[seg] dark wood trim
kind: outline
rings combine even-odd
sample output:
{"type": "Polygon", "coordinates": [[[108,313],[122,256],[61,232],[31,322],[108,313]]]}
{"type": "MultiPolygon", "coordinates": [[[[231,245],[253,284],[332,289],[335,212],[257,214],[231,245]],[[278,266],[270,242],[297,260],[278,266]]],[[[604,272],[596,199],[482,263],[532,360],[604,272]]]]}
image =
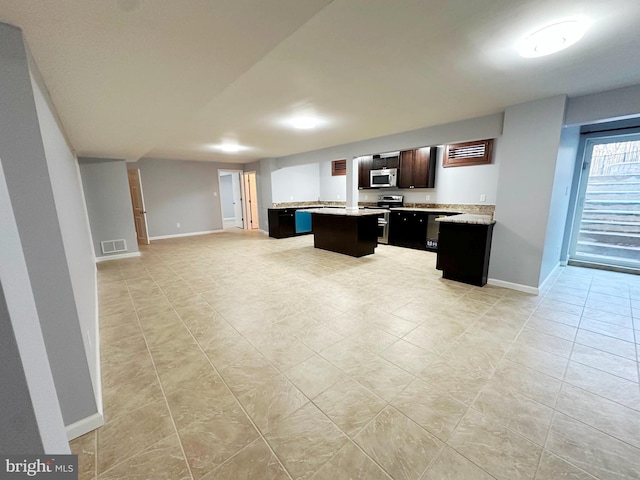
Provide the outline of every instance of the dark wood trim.
{"type": "Polygon", "coordinates": [[[459,143],[446,145],[443,157],[443,167],[472,166],[477,165],[490,164],[492,160],[493,150],[493,139],[485,139],[476,141],[459,143]],[[473,146],[484,145],[484,155],[482,156],[450,158],[449,155],[450,150],[473,146]]]}
{"type": "Polygon", "coordinates": [[[332,176],[339,176],[346,175],[347,173],[347,168],[346,159],[343,159],[339,160],[335,160],[331,162],[331,163],[332,173],[331,171],[332,176]]]}

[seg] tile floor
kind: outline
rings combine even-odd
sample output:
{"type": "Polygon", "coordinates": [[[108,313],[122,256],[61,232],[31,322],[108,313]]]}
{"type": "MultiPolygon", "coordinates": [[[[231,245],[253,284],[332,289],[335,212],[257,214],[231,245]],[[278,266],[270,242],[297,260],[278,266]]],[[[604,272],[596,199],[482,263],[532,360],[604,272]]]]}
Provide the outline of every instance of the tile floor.
{"type": "Polygon", "coordinates": [[[258,232],[239,231],[157,242],[143,249],[142,258],[99,264],[99,285],[103,378],[106,425],[72,442],[73,451],[80,454],[81,479],[352,479],[477,480],[636,479],[640,478],[640,396],[637,343],[640,339],[640,277],[572,267],[558,269],[545,292],[538,297],[490,286],[479,288],[443,280],[435,267],[435,254],[380,245],[375,255],[357,259],[314,249],[312,235],[275,241],[258,232]]]}

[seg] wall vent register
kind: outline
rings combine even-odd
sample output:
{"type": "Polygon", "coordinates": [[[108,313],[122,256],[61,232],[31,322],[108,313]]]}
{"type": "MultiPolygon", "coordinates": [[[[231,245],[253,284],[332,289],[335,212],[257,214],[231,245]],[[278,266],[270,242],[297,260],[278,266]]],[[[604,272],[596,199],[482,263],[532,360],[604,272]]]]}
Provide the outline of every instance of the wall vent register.
{"type": "Polygon", "coordinates": [[[117,239],[119,240],[114,240],[102,241],[101,244],[102,253],[105,254],[123,252],[127,251],[126,240],[122,239],[117,239]]]}
{"type": "Polygon", "coordinates": [[[443,167],[468,166],[486,164],[491,163],[493,146],[493,138],[484,140],[446,145],[443,160],[443,167]]]}

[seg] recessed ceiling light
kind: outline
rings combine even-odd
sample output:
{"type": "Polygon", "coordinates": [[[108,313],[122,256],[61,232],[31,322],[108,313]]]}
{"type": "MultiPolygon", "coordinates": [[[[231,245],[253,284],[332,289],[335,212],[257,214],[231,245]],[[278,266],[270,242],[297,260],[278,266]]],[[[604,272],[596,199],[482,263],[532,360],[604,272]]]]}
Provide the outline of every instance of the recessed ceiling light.
{"type": "Polygon", "coordinates": [[[315,128],[320,124],[320,120],[318,118],[310,116],[299,116],[301,117],[296,117],[290,120],[290,125],[297,129],[311,129],[315,128]]]}
{"type": "Polygon", "coordinates": [[[247,147],[242,146],[237,144],[229,143],[225,143],[216,146],[217,149],[227,153],[236,153],[246,149],[247,147]]]}
{"type": "Polygon", "coordinates": [[[556,23],[545,27],[527,36],[520,44],[518,49],[521,56],[527,58],[539,57],[555,53],[573,45],[581,39],[589,25],[585,20],[569,20],[556,23]]]}

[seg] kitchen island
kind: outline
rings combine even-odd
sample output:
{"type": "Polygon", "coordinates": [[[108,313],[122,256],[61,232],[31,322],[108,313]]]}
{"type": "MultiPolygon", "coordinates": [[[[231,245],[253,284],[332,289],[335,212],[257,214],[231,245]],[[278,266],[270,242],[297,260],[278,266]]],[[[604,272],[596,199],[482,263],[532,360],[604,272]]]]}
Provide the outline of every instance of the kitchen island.
{"type": "Polygon", "coordinates": [[[385,209],[360,209],[353,211],[343,208],[323,208],[306,210],[312,214],[312,225],[314,237],[314,247],[356,257],[373,254],[378,243],[378,216],[389,211],[385,209]]]}

